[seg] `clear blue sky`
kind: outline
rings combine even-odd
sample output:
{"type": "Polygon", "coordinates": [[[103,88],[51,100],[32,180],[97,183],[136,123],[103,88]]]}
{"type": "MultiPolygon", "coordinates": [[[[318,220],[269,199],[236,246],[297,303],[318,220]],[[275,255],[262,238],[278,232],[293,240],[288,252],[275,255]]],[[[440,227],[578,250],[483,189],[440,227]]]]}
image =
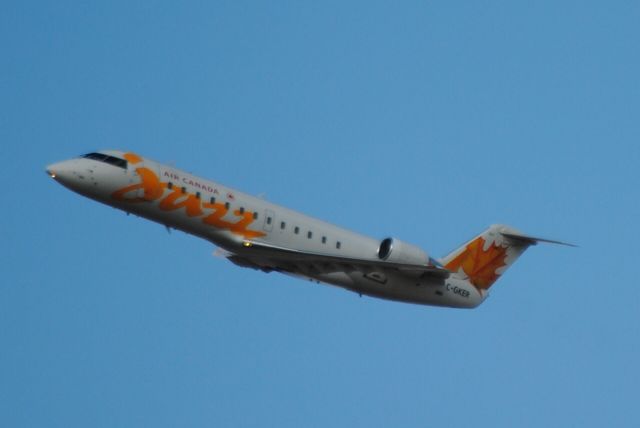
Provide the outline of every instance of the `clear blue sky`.
{"type": "Polygon", "coordinates": [[[0,130],[3,196],[0,227],[0,427],[232,427],[547,426],[639,426],[640,299],[637,276],[640,163],[640,5],[637,1],[349,2],[22,2],[0,5],[0,130]],[[530,250],[492,289],[492,297],[473,311],[421,307],[378,300],[277,275],[244,270],[212,255],[213,245],[120,212],[71,193],[44,176],[44,165],[99,148],[128,149],[375,237],[393,236],[417,244],[438,257],[492,223],[507,223],[534,235],[577,242],[580,249],[541,245],[530,250]]]}

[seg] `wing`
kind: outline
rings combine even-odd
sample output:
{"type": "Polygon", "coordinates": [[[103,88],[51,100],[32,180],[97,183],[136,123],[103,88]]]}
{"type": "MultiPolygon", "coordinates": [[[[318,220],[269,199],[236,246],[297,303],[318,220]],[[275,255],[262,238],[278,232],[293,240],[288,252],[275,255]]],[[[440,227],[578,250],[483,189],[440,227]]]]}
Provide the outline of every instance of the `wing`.
{"type": "Polygon", "coordinates": [[[434,261],[430,264],[411,264],[388,262],[382,260],[346,257],[308,252],[256,241],[244,240],[243,244],[244,250],[242,254],[229,257],[234,263],[246,266],[246,262],[264,270],[275,270],[306,275],[310,273],[326,273],[340,271],[360,271],[367,273],[381,270],[386,271],[392,270],[414,276],[427,276],[439,279],[446,279],[451,273],[434,261]]]}

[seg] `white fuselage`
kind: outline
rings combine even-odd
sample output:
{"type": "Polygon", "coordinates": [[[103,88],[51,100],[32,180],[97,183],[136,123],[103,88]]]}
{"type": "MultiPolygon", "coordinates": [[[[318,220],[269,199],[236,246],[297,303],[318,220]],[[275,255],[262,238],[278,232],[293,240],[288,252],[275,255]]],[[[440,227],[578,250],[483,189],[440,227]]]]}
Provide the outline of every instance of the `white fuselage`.
{"type": "MultiPolygon", "coordinates": [[[[245,246],[247,239],[280,247],[293,248],[302,252],[316,253],[349,258],[377,261],[380,241],[327,223],[171,167],[131,154],[126,165],[116,165],[89,158],[77,158],[49,166],[47,170],[61,184],[82,195],[159,223],[208,240],[230,253],[230,259],[239,265],[269,271],[275,270],[346,288],[360,294],[407,302],[440,306],[469,308],[477,306],[487,297],[466,281],[451,277],[443,281],[436,281],[432,278],[393,271],[381,271],[373,267],[367,272],[357,269],[337,270],[330,272],[308,268],[304,270],[291,271],[270,266],[267,253],[261,261],[260,252],[245,246]]],[[[123,158],[129,154],[118,151],[102,151],[103,155],[123,158]]]]}

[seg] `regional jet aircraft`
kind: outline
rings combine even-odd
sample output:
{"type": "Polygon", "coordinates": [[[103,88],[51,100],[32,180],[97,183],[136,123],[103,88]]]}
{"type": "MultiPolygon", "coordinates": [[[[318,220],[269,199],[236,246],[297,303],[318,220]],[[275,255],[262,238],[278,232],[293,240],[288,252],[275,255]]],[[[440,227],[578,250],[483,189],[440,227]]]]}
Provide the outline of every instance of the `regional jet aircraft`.
{"type": "Polygon", "coordinates": [[[221,248],[225,257],[237,265],[267,272],[279,272],[345,288],[361,295],[411,303],[460,308],[474,308],[485,300],[492,285],[528,247],[539,242],[564,243],[527,236],[508,226],[493,225],[463,245],[439,260],[430,257],[421,248],[394,238],[378,240],[327,223],[157,162],[130,152],[100,151],[48,166],[46,172],[62,185],[86,197],[210,241],[221,248]]]}

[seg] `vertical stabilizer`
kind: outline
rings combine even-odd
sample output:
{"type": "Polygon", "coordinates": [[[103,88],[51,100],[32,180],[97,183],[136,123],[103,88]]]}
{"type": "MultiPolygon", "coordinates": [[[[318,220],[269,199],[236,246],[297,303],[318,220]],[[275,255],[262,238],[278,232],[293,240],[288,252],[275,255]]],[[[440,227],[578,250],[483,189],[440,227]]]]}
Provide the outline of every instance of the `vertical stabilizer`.
{"type": "Polygon", "coordinates": [[[531,245],[535,245],[538,239],[523,235],[517,230],[505,225],[492,225],[486,230],[440,260],[441,264],[455,276],[468,281],[480,290],[488,290],[499,278],[520,256],[531,245]]]}

